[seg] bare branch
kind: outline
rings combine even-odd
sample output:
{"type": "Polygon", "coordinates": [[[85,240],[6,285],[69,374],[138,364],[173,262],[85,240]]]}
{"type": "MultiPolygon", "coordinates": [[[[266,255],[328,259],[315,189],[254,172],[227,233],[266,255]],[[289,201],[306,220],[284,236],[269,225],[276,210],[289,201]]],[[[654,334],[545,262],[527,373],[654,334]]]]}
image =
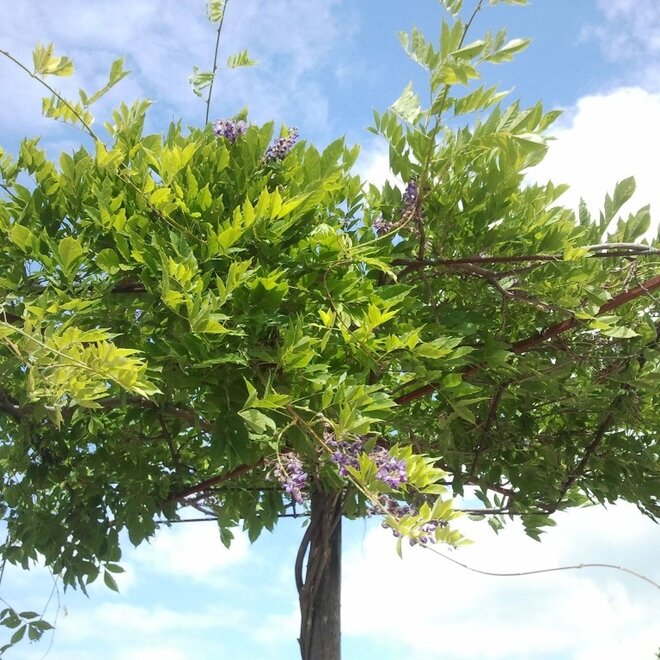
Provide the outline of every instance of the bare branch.
{"type": "Polygon", "coordinates": [[[488,413],[485,421],[484,421],[482,430],[473,461],[469,474],[469,479],[475,479],[479,467],[479,463],[482,455],[486,450],[486,439],[491,425],[495,417],[503,395],[510,383],[506,382],[501,384],[496,391],[490,402],[488,413]]]}
{"type": "MultiPolygon", "coordinates": [[[[533,255],[510,255],[496,256],[480,255],[451,259],[412,259],[400,258],[392,261],[392,265],[399,266],[407,266],[406,270],[413,270],[423,268],[427,266],[455,266],[471,264],[521,263],[538,261],[543,262],[561,262],[565,260],[562,254],[535,254],[533,255]]],[[[583,247],[590,252],[590,257],[640,256],[660,255],[660,249],[650,247],[642,244],[632,243],[606,243],[587,246],[583,247]]]]}
{"type": "Polygon", "coordinates": [[[243,465],[236,468],[225,474],[217,475],[199,483],[172,494],[164,501],[169,502],[179,501],[191,495],[204,491],[212,486],[216,486],[220,484],[248,473],[254,469],[264,464],[264,459],[261,459],[254,464],[250,465],[243,465]]]}

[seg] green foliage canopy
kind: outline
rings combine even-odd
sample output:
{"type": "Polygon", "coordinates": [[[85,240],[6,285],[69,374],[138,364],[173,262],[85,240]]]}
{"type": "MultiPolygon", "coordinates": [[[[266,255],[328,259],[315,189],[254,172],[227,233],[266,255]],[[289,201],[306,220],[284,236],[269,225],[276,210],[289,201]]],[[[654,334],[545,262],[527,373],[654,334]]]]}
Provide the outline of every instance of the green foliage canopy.
{"type": "MultiPolygon", "coordinates": [[[[507,61],[527,44],[500,33],[466,44],[467,24],[457,16],[443,23],[439,44],[430,44],[418,30],[400,38],[409,55],[429,72],[430,104],[424,108],[411,85],[387,112],[375,114],[373,130],[388,142],[391,168],[407,187],[366,184],[352,172],[359,150],[337,139],[322,150],[301,141],[283,159],[264,160],[274,126],[251,126],[233,141],[215,135],[210,127],[185,131],[176,123],[164,134],[142,134],[148,103],[120,107],[113,115],[105,142],[92,132],[90,106],[126,74],[120,62],[113,64],[108,85],[74,103],[56,95],[43,104],[46,115],[88,127],[94,144],[51,161],[35,139],[24,139],[16,158],[0,151],[0,454],[3,514],[9,534],[1,550],[4,560],[27,567],[40,556],[69,585],[84,587],[102,572],[109,587],[121,556],[119,533],[124,529],[137,545],[186,505],[216,514],[225,544],[239,523],[254,540],[293,505],[273,475],[285,456],[296,454],[313,481],[332,491],[345,490],[347,516],[362,516],[389,496],[416,506],[408,516],[386,516],[397,533],[416,539],[427,522],[440,520],[435,540],[458,544],[461,536],[445,524],[455,516],[451,498],[474,488],[494,528],[518,515],[534,537],[554,511],[588,502],[631,501],[651,517],[659,514],[660,475],[658,464],[660,319],[653,291],[660,287],[657,243],[639,242],[649,226],[648,207],[622,220],[617,213],[635,190],[632,179],[619,183],[598,219],[556,204],[565,187],[527,183],[524,172],[545,156],[547,130],[558,114],[504,100],[504,94],[478,83],[480,64],[507,61]],[[406,463],[407,482],[395,490],[379,479],[367,452],[345,478],[339,475],[324,435],[329,430],[344,442],[360,437],[406,463]]],[[[35,51],[33,76],[70,74],[72,63],[44,46],[35,51]]]]}

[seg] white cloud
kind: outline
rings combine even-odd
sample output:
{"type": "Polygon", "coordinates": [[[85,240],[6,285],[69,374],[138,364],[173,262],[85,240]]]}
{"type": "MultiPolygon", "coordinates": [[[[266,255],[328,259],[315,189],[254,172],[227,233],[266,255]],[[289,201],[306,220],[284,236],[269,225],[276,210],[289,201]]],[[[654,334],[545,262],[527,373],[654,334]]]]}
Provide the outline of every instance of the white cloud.
{"type": "Polygon", "coordinates": [[[217,526],[212,523],[190,523],[173,525],[169,528],[163,527],[149,545],[138,548],[130,554],[129,563],[135,571],[145,570],[162,574],[170,580],[193,580],[200,583],[222,585],[226,583],[228,571],[235,566],[246,562],[249,557],[249,542],[245,534],[238,530],[234,531],[234,539],[229,549],[225,548],[221,543],[217,526]]]}
{"type": "Polygon", "coordinates": [[[656,0],[597,0],[597,4],[603,15],[605,20],[596,33],[601,38],[606,49],[612,56],[630,58],[639,57],[649,53],[654,54],[660,53],[660,6],[656,0]]]}
{"type": "Polygon", "coordinates": [[[362,151],[358,163],[359,172],[362,178],[378,187],[382,187],[387,180],[394,184],[396,179],[390,169],[389,164],[388,146],[380,140],[362,151]]]}
{"type": "MultiPolygon", "coordinates": [[[[147,660],[151,658],[170,660],[186,660],[193,658],[227,657],[220,650],[223,638],[233,636],[236,629],[246,629],[246,612],[237,607],[202,606],[198,609],[179,607],[175,609],[163,607],[152,602],[144,606],[121,602],[99,602],[93,600],[86,607],[81,598],[58,618],[52,650],[48,655],[48,659],[57,660],[95,658],[99,660],[147,660]]],[[[42,643],[32,655],[26,647],[18,648],[17,660],[32,660],[43,655],[46,649],[42,643]]]]}
{"type": "MultiPolygon", "coordinates": [[[[659,643],[660,625],[652,612],[657,611],[657,593],[652,587],[616,571],[586,569],[526,577],[499,578],[482,576],[466,571],[421,548],[407,550],[401,562],[395,555],[386,530],[374,530],[367,535],[362,548],[352,548],[347,554],[344,570],[343,622],[345,635],[377,639],[384,644],[395,644],[408,650],[405,657],[449,660],[453,658],[594,658],[616,660],[622,657],[652,657],[659,643]]],[[[484,525],[472,527],[470,535],[476,544],[451,553],[439,548],[459,560],[485,570],[511,572],[593,561],[612,561],[645,571],[659,579],[652,551],[660,541],[659,529],[628,504],[606,510],[598,509],[580,510],[558,516],[558,527],[549,532],[540,545],[524,536],[518,524],[509,526],[496,537],[484,525]]]]}
{"type": "MultiPolygon", "coordinates": [[[[602,209],[606,193],[611,195],[617,182],[631,176],[635,177],[637,188],[635,195],[622,210],[623,215],[635,211],[649,203],[655,228],[660,216],[660,171],[658,166],[660,150],[660,93],[653,93],[639,87],[622,87],[607,93],[585,96],[579,99],[573,107],[567,109],[552,132],[554,138],[544,161],[527,174],[531,180],[541,183],[551,180],[555,183],[568,183],[571,187],[559,202],[577,210],[580,198],[584,198],[593,215],[602,209]]],[[[360,163],[360,172],[365,179],[380,187],[387,179],[395,183],[390,171],[387,148],[378,143],[364,150],[360,163]]]]}
{"type": "MultiPolygon", "coordinates": [[[[180,118],[200,124],[204,113],[203,103],[191,93],[187,80],[193,65],[210,69],[215,37],[214,27],[205,20],[203,0],[193,3],[168,3],[165,10],[158,2],[138,3],[126,0],[109,3],[92,3],[76,0],[61,4],[55,12],[45,0],[0,5],[0,44],[28,64],[32,63],[30,53],[36,42],[54,42],[58,53],[68,54],[74,59],[78,74],[74,80],[56,79],[56,86],[75,95],[79,86],[89,89],[103,85],[111,60],[124,55],[133,74],[101,107],[101,114],[120,101],[143,97],[157,99],[165,120],[180,118]]],[[[220,72],[214,100],[214,114],[228,114],[247,104],[258,122],[270,119],[306,122],[309,128],[324,131],[327,123],[327,99],[317,71],[325,65],[334,67],[342,61],[341,53],[334,53],[338,40],[349,38],[338,17],[339,0],[317,3],[295,3],[290,0],[243,0],[228,6],[221,44],[221,66],[229,54],[246,47],[259,63],[256,68],[220,72]]],[[[0,129],[4,132],[56,131],[57,127],[40,119],[42,89],[3,57],[0,66],[4,89],[11,89],[0,107],[0,129]]]]}
{"type": "Polygon", "coordinates": [[[655,0],[597,0],[597,5],[602,15],[596,15],[591,23],[583,28],[582,38],[598,40],[604,53],[610,60],[626,65],[623,76],[628,82],[632,81],[657,89],[660,85],[660,73],[658,69],[660,62],[660,4],[655,0]]]}
{"type": "Polygon", "coordinates": [[[660,216],[660,184],[658,165],[660,150],[660,94],[655,94],[638,87],[624,87],[608,93],[582,97],[567,113],[554,132],[555,141],[551,143],[547,158],[529,174],[533,179],[540,182],[550,179],[557,183],[569,183],[571,188],[560,201],[574,208],[578,206],[579,198],[583,197],[592,211],[601,210],[606,193],[611,193],[617,181],[633,175],[637,184],[637,192],[624,211],[633,212],[643,205],[651,203],[651,215],[660,216]]]}

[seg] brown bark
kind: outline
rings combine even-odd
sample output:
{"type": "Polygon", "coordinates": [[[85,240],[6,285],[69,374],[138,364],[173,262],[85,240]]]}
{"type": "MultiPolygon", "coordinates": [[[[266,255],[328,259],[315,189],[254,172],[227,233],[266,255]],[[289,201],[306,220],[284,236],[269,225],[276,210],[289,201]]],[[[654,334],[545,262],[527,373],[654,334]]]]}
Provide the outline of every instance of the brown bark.
{"type": "Polygon", "coordinates": [[[312,490],[310,523],[303,537],[296,562],[296,581],[298,589],[301,613],[301,629],[299,641],[302,660],[341,660],[340,598],[341,590],[341,534],[342,500],[341,493],[328,493],[318,485],[312,490]],[[304,578],[302,567],[306,555],[307,563],[304,578]]]}

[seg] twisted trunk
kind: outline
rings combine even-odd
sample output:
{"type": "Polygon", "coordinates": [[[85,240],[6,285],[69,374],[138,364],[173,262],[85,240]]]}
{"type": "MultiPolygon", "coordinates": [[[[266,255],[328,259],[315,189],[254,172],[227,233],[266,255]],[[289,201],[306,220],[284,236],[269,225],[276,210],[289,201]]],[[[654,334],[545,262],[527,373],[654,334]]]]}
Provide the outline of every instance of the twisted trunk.
{"type": "Polygon", "coordinates": [[[341,588],[341,538],[342,494],[337,492],[327,493],[318,484],[312,490],[310,523],[303,537],[296,561],[296,582],[298,590],[301,614],[301,628],[299,641],[302,660],[341,660],[340,598],[341,588]],[[306,556],[307,562],[303,578],[303,565],[306,556]]]}

